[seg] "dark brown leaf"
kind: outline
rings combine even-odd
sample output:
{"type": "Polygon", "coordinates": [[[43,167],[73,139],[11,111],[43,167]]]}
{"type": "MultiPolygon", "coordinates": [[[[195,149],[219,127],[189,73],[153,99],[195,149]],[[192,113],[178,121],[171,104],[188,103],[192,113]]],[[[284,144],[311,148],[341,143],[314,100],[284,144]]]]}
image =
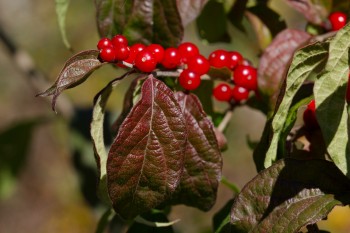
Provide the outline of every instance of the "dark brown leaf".
{"type": "Polygon", "coordinates": [[[124,218],[130,219],[159,205],[170,197],[178,186],[183,169],[183,160],[187,138],[186,127],[181,109],[172,91],[162,82],[150,75],[148,79],[143,83],[141,99],[133,108],[120,127],[118,134],[112,145],[108,156],[107,167],[107,179],[109,195],[112,201],[115,211],[124,218]]]}
{"type": "Polygon", "coordinates": [[[249,182],[235,199],[234,203],[231,210],[231,223],[235,229],[239,229],[243,232],[257,232],[292,233],[297,232],[302,227],[316,222],[326,217],[329,212],[337,205],[344,205],[349,204],[350,182],[333,163],[323,160],[305,160],[285,159],[277,162],[267,169],[259,173],[253,180],[249,182]]]}
{"type": "Polygon", "coordinates": [[[43,96],[41,97],[49,96],[53,95],[52,104],[52,109],[55,110],[55,106],[57,98],[63,91],[67,89],[72,88],[80,84],[86,80],[92,72],[102,66],[104,64],[98,59],[99,51],[97,50],[88,50],[79,53],[75,55],[66,62],[63,68],[59,74],[54,84],[48,89],[46,91],[39,94],[36,96],[43,96]]]}
{"type": "Polygon", "coordinates": [[[186,146],[184,165],[184,170],[181,179],[180,185],[173,199],[173,203],[180,203],[195,207],[205,211],[210,209],[214,204],[216,200],[217,189],[221,178],[222,160],[220,151],[212,123],[203,110],[200,102],[196,96],[192,94],[185,94],[182,92],[177,92],[175,95],[178,100],[183,111],[188,133],[188,140],[186,146]]]}

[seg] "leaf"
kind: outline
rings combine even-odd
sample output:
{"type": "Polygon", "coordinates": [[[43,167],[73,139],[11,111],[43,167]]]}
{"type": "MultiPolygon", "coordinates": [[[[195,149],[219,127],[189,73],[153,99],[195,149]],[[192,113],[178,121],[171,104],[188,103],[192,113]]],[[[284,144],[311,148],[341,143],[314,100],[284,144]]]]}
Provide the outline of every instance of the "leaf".
{"type": "Polygon", "coordinates": [[[342,172],[349,177],[350,155],[348,140],[349,135],[348,120],[347,105],[345,99],[349,74],[349,53],[350,43],[349,39],[350,33],[350,25],[347,25],[337,33],[335,37],[330,41],[329,50],[329,57],[324,72],[321,73],[315,83],[314,90],[316,106],[316,116],[321,128],[328,152],[332,159],[342,172]]]}
{"type": "Polygon", "coordinates": [[[306,79],[311,75],[315,75],[314,71],[318,68],[323,66],[327,58],[328,52],[328,43],[315,43],[304,48],[296,52],[296,54],[294,55],[292,63],[288,71],[288,75],[286,81],[286,87],[283,93],[283,98],[281,102],[277,108],[276,112],[272,121],[272,129],[273,133],[270,145],[268,151],[266,152],[266,156],[264,164],[265,168],[269,167],[276,160],[277,156],[278,143],[280,139],[287,117],[288,113],[294,97],[306,79]]]}
{"type": "Polygon", "coordinates": [[[207,117],[203,110],[200,102],[196,96],[192,94],[185,94],[182,92],[177,92],[175,95],[183,111],[188,134],[184,162],[184,168],[179,187],[173,198],[173,203],[183,204],[195,207],[205,211],[210,209],[215,204],[218,185],[221,179],[222,159],[214,131],[212,122],[207,117]]]}
{"type": "Polygon", "coordinates": [[[345,177],[333,163],[323,160],[303,160],[285,159],[277,162],[267,169],[261,172],[243,188],[242,192],[236,197],[231,210],[231,224],[236,228],[243,232],[257,232],[292,233],[297,232],[300,228],[309,224],[313,224],[326,217],[329,212],[337,205],[345,205],[349,204],[350,181],[345,177]]]}
{"type": "Polygon", "coordinates": [[[161,44],[165,47],[177,46],[182,41],[183,35],[183,28],[179,12],[176,4],[176,0],[131,0],[127,1],[123,0],[96,0],[97,22],[99,32],[102,37],[111,37],[117,34],[124,34],[128,39],[130,44],[139,43],[149,44],[152,43],[157,43],[161,44]]]}
{"type": "Polygon", "coordinates": [[[56,15],[57,13],[58,22],[62,38],[63,42],[68,49],[71,49],[71,46],[69,42],[67,37],[65,24],[66,22],[66,16],[70,1],[68,0],[55,0],[56,4],[56,15]]]}
{"type": "Polygon", "coordinates": [[[33,131],[36,126],[41,123],[42,119],[27,119],[27,120],[20,122],[15,123],[7,128],[0,132],[0,153],[1,157],[0,170],[0,200],[9,196],[20,172],[24,165],[27,159],[27,154],[29,149],[33,131]]]}
{"type": "Polygon", "coordinates": [[[115,214],[114,213],[112,210],[113,209],[108,208],[101,217],[99,221],[98,222],[97,227],[95,233],[101,233],[105,232],[105,230],[113,217],[114,217],[115,214]]]}
{"type": "Polygon", "coordinates": [[[243,32],[245,32],[245,29],[242,23],[246,9],[248,1],[249,0],[237,0],[229,12],[227,16],[229,21],[238,29],[243,32]]]}
{"type": "Polygon", "coordinates": [[[167,200],[173,193],[179,184],[183,168],[183,161],[187,136],[186,127],[181,109],[172,91],[163,83],[150,75],[148,79],[143,83],[141,99],[133,108],[120,127],[119,132],[110,149],[107,164],[107,179],[109,195],[112,201],[115,211],[121,216],[126,219],[133,218],[139,214],[146,212],[167,200]]]}
{"type": "Polygon", "coordinates": [[[265,4],[259,4],[259,2],[256,6],[248,8],[247,10],[257,16],[267,27],[271,33],[274,38],[279,32],[280,32],[284,30],[287,26],[285,22],[281,17],[280,15],[270,8],[265,4]]]}
{"type": "Polygon", "coordinates": [[[174,220],[176,221],[169,222],[167,216],[164,214],[159,212],[157,213],[151,213],[143,214],[141,218],[138,216],[128,230],[127,233],[141,233],[139,232],[146,233],[171,233],[175,231],[172,227],[175,223],[179,221],[180,220],[174,220]]]}
{"type": "Polygon", "coordinates": [[[36,95],[37,96],[45,97],[53,95],[52,104],[52,109],[55,110],[56,101],[58,97],[63,91],[67,89],[72,88],[84,82],[90,75],[94,71],[99,68],[104,64],[98,58],[99,50],[86,50],[75,55],[68,60],[65,64],[58,76],[54,84],[50,88],[43,92],[36,95]]]}
{"type": "Polygon", "coordinates": [[[108,85],[97,94],[94,99],[94,104],[90,132],[94,149],[95,159],[97,164],[98,172],[98,185],[97,192],[99,197],[106,203],[111,205],[111,201],[108,196],[107,185],[107,173],[106,169],[107,159],[107,154],[106,147],[104,139],[104,126],[103,128],[106,106],[107,102],[113,90],[127,74],[108,83],[108,85]]]}
{"type": "Polygon", "coordinates": [[[213,216],[213,228],[215,232],[216,233],[223,233],[225,232],[230,233],[230,210],[233,204],[234,200],[233,198],[232,198],[213,216]]]}
{"type": "Polygon", "coordinates": [[[227,31],[227,22],[223,3],[219,2],[215,0],[210,0],[205,6],[196,21],[198,33],[201,38],[206,40],[210,43],[221,42],[230,42],[230,37],[227,31]]]}
{"type": "Polygon", "coordinates": [[[329,12],[328,12],[326,8],[323,4],[319,4],[320,2],[321,1],[303,0],[286,0],[287,4],[294,8],[298,11],[303,14],[306,19],[307,20],[312,23],[318,25],[322,25],[327,17],[329,12]]]}
{"type": "Polygon", "coordinates": [[[113,132],[117,133],[121,124],[122,124],[124,120],[127,116],[136,102],[139,100],[141,92],[141,87],[143,83],[143,82],[147,76],[146,75],[142,75],[132,81],[129,87],[129,88],[125,94],[124,98],[123,107],[122,111],[119,116],[113,124],[112,127],[113,132]]]}
{"type": "Polygon", "coordinates": [[[266,48],[263,54],[260,59],[258,70],[258,83],[259,89],[262,94],[270,97],[270,101],[269,105],[270,111],[274,109],[276,101],[284,79],[286,71],[295,51],[299,48],[303,46],[311,37],[308,33],[298,30],[292,29],[286,29],[278,34],[274,39],[270,45],[266,48]]]}
{"type": "Polygon", "coordinates": [[[201,12],[203,8],[208,1],[209,0],[188,0],[190,1],[177,0],[176,3],[177,3],[177,7],[181,17],[182,23],[184,27],[194,20],[201,12]]]}

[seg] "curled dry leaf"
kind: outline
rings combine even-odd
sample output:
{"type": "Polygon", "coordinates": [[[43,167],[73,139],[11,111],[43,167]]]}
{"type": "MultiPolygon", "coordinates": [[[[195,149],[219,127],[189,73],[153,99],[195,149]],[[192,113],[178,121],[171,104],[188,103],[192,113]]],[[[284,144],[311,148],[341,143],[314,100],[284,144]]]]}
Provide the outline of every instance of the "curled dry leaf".
{"type": "Polygon", "coordinates": [[[107,166],[107,179],[108,191],[115,210],[117,214],[126,219],[130,219],[155,207],[161,204],[171,196],[180,182],[180,178],[183,170],[183,161],[187,137],[187,133],[183,115],[181,108],[172,91],[162,82],[150,75],[147,80],[143,83],[141,91],[141,99],[133,107],[119,128],[118,134],[112,145],[108,155],[107,166]]]}
{"type": "Polygon", "coordinates": [[[298,11],[303,14],[307,21],[317,25],[322,25],[327,17],[329,12],[327,11],[326,6],[322,4],[324,1],[301,0],[285,0],[287,3],[298,11]]]}
{"type": "Polygon", "coordinates": [[[182,173],[180,184],[172,199],[172,203],[180,204],[184,204],[195,207],[205,211],[210,209],[214,204],[216,200],[217,189],[221,178],[222,158],[212,122],[207,117],[198,98],[192,94],[186,94],[182,92],[177,92],[175,95],[182,109],[184,116],[188,134],[188,139],[186,145],[183,175],[182,173]]]}
{"type": "Polygon", "coordinates": [[[180,14],[183,26],[185,26],[194,20],[200,13],[204,6],[208,1],[209,0],[189,0],[185,1],[181,0],[176,0],[177,7],[180,14]]]}
{"type": "Polygon", "coordinates": [[[50,88],[43,92],[38,94],[37,96],[43,96],[41,97],[49,96],[53,95],[52,104],[52,109],[55,110],[56,101],[58,96],[65,90],[76,86],[80,84],[86,80],[92,72],[102,66],[104,64],[98,59],[99,51],[97,50],[88,50],[79,53],[75,55],[66,62],[63,68],[59,74],[54,84],[50,88]]]}
{"type": "Polygon", "coordinates": [[[258,85],[261,92],[266,95],[272,97],[270,105],[273,109],[286,72],[286,71],[295,51],[307,43],[312,36],[303,31],[292,29],[286,29],[281,32],[276,36],[272,42],[266,49],[261,57],[258,69],[258,85]]]}

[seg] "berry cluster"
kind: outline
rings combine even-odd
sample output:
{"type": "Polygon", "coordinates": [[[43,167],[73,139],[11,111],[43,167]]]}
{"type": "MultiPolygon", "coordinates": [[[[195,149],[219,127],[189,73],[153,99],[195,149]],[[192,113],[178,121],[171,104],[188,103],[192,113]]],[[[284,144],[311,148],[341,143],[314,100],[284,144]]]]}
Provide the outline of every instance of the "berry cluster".
{"type": "Polygon", "coordinates": [[[239,102],[248,98],[249,90],[257,90],[257,80],[256,69],[245,63],[243,56],[239,53],[235,51],[216,50],[210,54],[208,59],[200,54],[198,47],[194,44],[189,42],[185,42],[181,44],[176,48],[172,47],[164,49],[160,44],[151,44],[147,46],[139,43],[129,46],[126,38],[121,35],[116,35],[111,39],[107,38],[103,38],[98,41],[97,47],[100,51],[99,56],[102,61],[112,63],[117,63],[121,66],[126,63],[137,68],[142,72],[151,72],[158,67],[168,70],[181,69],[178,80],[180,85],[187,90],[194,90],[201,84],[201,76],[209,72],[210,66],[217,68],[221,68],[226,67],[234,72],[232,81],[235,85],[233,89],[226,83],[219,84],[213,91],[214,97],[220,101],[229,101],[232,99],[239,102]]]}
{"type": "Polygon", "coordinates": [[[332,13],[328,16],[328,19],[331,25],[331,29],[332,31],[336,31],[340,29],[346,25],[347,21],[347,16],[346,14],[342,12],[337,11],[332,13]]]}
{"type": "Polygon", "coordinates": [[[230,52],[223,50],[216,50],[209,55],[209,63],[213,66],[219,68],[227,67],[229,69],[234,72],[231,81],[234,85],[233,89],[226,83],[221,83],[214,88],[213,93],[214,97],[219,101],[226,101],[228,102],[232,100],[236,102],[240,102],[244,100],[248,99],[250,91],[257,91],[257,70],[248,63],[239,52],[235,51],[230,52]]]}

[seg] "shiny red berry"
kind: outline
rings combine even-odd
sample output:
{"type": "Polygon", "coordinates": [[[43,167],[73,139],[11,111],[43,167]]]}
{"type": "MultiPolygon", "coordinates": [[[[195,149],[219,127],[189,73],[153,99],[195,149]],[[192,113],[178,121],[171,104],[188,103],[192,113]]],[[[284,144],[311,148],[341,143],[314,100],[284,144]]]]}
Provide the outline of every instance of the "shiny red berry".
{"type": "Polygon", "coordinates": [[[227,102],[231,100],[232,95],[231,94],[231,89],[229,85],[225,83],[219,83],[213,90],[213,95],[215,99],[219,101],[223,101],[227,102]]]}
{"type": "Polygon", "coordinates": [[[195,72],[188,69],[184,69],[180,74],[179,79],[179,83],[184,89],[188,90],[192,90],[197,89],[201,82],[200,75],[195,72]]]}
{"type": "Polygon", "coordinates": [[[145,49],[145,50],[140,51],[136,56],[135,59],[135,65],[140,71],[145,72],[152,72],[156,67],[157,63],[154,56],[151,51],[149,51],[145,49]]]}
{"type": "Polygon", "coordinates": [[[330,14],[328,18],[331,24],[333,32],[334,31],[336,31],[340,29],[346,25],[347,17],[347,15],[341,12],[334,12],[330,14]]]}
{"type": "Polygon", "coordinates": [[[232,51],[227,53],[229,54],[228,57],[228,68],[232,70],[234,70],[237,65],[242,64],[242,63],[244,60],[243,56],[238,52],[236,51],[232,51]]]}
{"type": "Polygon", "coordinates": [[[208,59],[211,66],[218,68],[227,67],[229,66],[229,54],[227,51],[223,50],[215,50],[209,55],[209,59],[208,59]]]}
{"type": "Polygon", "coordinates": [[[303,116],[304,123],[305,127],[306,128],[310,130],[314,130],[319,128],[319,125],[317,121],[316,115],[316,111],[315,100],[313,100],[307,105],[307,109],[304,111],[303,116]]]}
{"type": "Polygon", "coordinates": [[[123,61],[129,63],[131,64],[134,64],[135,59],[137,54],[141,51],[145,49],[146,47],[145,45],[138,43],[133,45],[128,49],[130,50],[128,58],[123,61]]]}
{"type": "Polygon", "coordinates": [[[100,50],[107,47],[111,47],[113,46],[112,41],[108,38],[102,38],[98,41],[97,48],[100,50]]]}
{"type": "Polygon", "coordinates": [[[187,68],[194,71],[200,75],[206,74],[209,71],[210,67],[209,61],[203,56],[201,55],[197,55],[191,58],[190,58],[187,64],[187,68]]]}
{"type": "Polygon", "coordinates": [[[128,41],[126,37],[122,35],[118,34],[119,35],[115,35],[112,39],[112,43],[114,46],[118,46],[122,45],[124,46],[128,46],[128,41]]]}
{"type": "Polygon", "coordinates": [[[163,60],[164,54],[164,49],[161,45],[157,44],[150,44],[146,49],[150,51],[151,51],[155,58],[156,62],[161,62],[163,60]]]}
{"type": "Polygon", "coordinates": [[[243,87],[239,86],[238,87],[237,85],[233,87],[231,94],[232,94],[232,98],[237,102],[240,102],[244,100],[247,100],[249,96],[249,90],[243,87]]]}
{"type": "Polygon", "coordinates": [[[101,49],[99,55],[102,60],[102,61],[107,62],[111,62],[115,61],[115,49],[112,47],[106,47],[101,49]]]}
{"type": "Polygon", "coordinates": [[[162,66],[168,69],[173,69],[180,65],[180,55],[177,49],[172,47],[168,48],[164,51],[164,56],[162,61],[161,62],[162,66]]]}
{"type": "Polygon", "coordinates": [[[199,54],[199,50],[197,46],[194,44],[190,42],[184,42],[178,46],[178,50],[181,57],[181,62],[186,63],[187,63],[189,59],[199,54]]]}
{"type": "Polygon", "coordinates": [[[251,66],[242,65],[238,65],[235,69],[234,71],[233,78],[234,83],[239,86],[243,87],[249,90],[257,90],[257,72],[255,68],[251,66]]]}
{"type": "Polygon", "coordinates": [[[115,59],[121,61],[127,59],[129,57],[130,51],[129,47],[124,45],[120,45],[116,47],[114,47],[115,51],[115,59]]]}

